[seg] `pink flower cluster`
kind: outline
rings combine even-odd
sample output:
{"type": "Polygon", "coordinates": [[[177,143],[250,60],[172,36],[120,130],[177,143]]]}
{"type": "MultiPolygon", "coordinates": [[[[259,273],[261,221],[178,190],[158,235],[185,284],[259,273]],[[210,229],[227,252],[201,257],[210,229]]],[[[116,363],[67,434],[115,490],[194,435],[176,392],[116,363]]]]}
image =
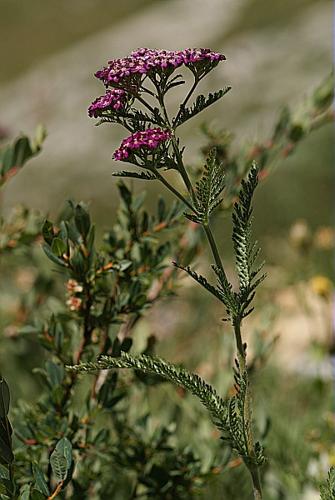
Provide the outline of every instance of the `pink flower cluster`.
{"type": "Polygon", "coordinates": [[[152,129],[148,129],[144,131],[138,131],[123,140],[120,146],[114,153],[113,158],[116,160],[126,160],[134,150],[146,148],[145,149],[153,150],[157,148],[163,142],[167,140],[171,137],[171,133],[167,130],[163,130],[159,128],[154,128],[152,129]]]}
{"type": "Polygon", "coordinates": [[[102,111],[110,109],[113,110],[118,110],[124,107],[127,99],[127,96],[125,91],[121,89],[113,89],[111,90],[107,90],[105,95],[99,97],[92,102],[88,109],[88,113],[90,117],[97,117],[101,115],[102,111]]]}
{"type": "Polygon", "coordinates": [[[185,49],[181,51],[175,51],[141,48],[132,52],[130,56],[121,59],[117,59],[109,61],[109,66],[102,69],[96,72],[94,76],[103,81],[105,85],[112,84],[120,84],[126,78],[134,76],[139,77],[152,71],[156,71],[163,70],[167,68],[173,69],[185,65],[196,64],[202,62],[209,62],[214,63],[225,59],[225,55],[214,52],[209,49],[185,49]]]}

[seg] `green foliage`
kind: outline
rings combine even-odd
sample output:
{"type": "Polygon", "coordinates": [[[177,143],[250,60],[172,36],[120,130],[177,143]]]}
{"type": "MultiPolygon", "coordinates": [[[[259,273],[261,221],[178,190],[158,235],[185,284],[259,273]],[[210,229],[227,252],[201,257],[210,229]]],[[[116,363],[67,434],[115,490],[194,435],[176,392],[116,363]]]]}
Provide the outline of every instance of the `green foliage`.
{"type": "Polygon", "coordinates": [[[12,450],[12,430],[8,418],[9,406],[10,398],[9,389],[7,384],[2,377],[0,380],[0,463],[10,466],[13,462],[14,458],[12,450]]]}
{"type": "Polygon", "coordinates": [[[157,178],[154,173],[144,172],[140,172],[124,171],[121,171],[117,172],[113,172],[113,176],[120,177],[135,178],[145,180],[157,180],[157,178]]]}
{"type": "Polygon", "coordinates": [[[209,218],[214,209],[219,205],[222,200],[220,196],[225,186],[225,177],[222,163],[217,158],[216,150],[214,148],[209,154],[204,168],[204,172],[201,178],[196,185],[196,197],[195,214],[186,214],[186,217],[194,222],[202,224],[208,224],[209,218]]]}
{"type": "Polygon", "coordinates": [[[67,477],[69,472],[71,468],[72,460],[72,446],[70,442],[67,438],[63,438],[57,442],[56,446],[50,457],[50,464],[55,477],[58,482],[64,482],[67,477]]]}
{"type": "Polygon", "coordinates": [[[233,231],[232,235],[236,260],[236,268],[239,279],[238,308],[240,318],[248,315],[253,310],[248,308],[254,297],[256,288],[265,278],[265,274],[258,276],[264,264],[255,267],[255,263],[260,251],[257,246],[257,242],[252,241],[252,204],[253,195],[258,183],[258,169],[256,165],[253,165],[246,181],[242,180],[241,188],[239,196],[239,202],[234,204],[234,211],[232,215],[233,231]]]}
{"type": "Polygon", "coordinates": [[[76,366],[68,367],[70,370],[81,372],[90,372],[103,369],[120,368],[133,368],[142,372],[157,375],[188,390],[194,395],[198,397],[210,413],[213,420],[220,429],[222,428],[226,419],[227,408],[225,403],[219,396],[215,390],[197,375],[189,372],[182,368],[177,367],[159,358],[142,355],[134,357],[122,352],[122,358],[112,358],[105,356],[101,356],[97,362],[81,364],[76,366]]]}
{"type": "Polygon", "coordinates": [[[202,403],[209,412],[214,423],[222,433],[222,438],[246,461],[261,465],[265,460],[261,445],[256,443],[254,456],[250,456],[246,439],[246,433],[245,408],[247,404],[246,397],[246,386],[248,382],[244,376],[235,375],[237,394],[229,400],[223,400],[212,386],[208,384],[197,375],[157,357],[152,357],[144,355],[134,356],[121,352],[121,357],[117,358],[106,356],[101,356],[98,361],[86,363],[68,367],[72,372],[89,373],[105,369],[122,368],[131,368],[142,371],[144,373],[156,375],[191,392],[195,396],[199,398],[202,403]]]}
{"type": "Polygon", "coordinates": [[[0,374],[0,467],[4,465],[4,475],[0,475],[0,486],[3,485],[3,492],[0,492],[10,497],[14,494],[15,490],[12,474],[12,466],[14,459],[12,448],[12,429],[8,417],[10,402],[10,394],[8,386],[6,382],[0,374]]]}
{"type": "Polygon", "coordinates": [[[45,128],[41,127],[37,128],[34,139],[32,140],[28,137],[24,135],[16,139],[14,143],[0,149],[0,186],[4,184],[8,179],[14,175],[23,167],[25,163],[39,152],[46,136],[45,128]]]}
{"type": "MultiPolygon", "coordinates": [[[[175,264],[179,268],[185,271],[196,281],[225,305],[228,317],[232,319],[233,323],[240,321],[253,311],[249,307],[255,295],[255,290],[265,278],[265,274],[259,275],[263,265],[255,266],[256,261],[260,251],[257,247],[257,242],[252,242],[252,201],[254,193],[258,183],[258,167],[254,164],[251,168],[246,181],[242,179],[239,200],[234,205],[234,210],[232,214],[232,219],[233,231],[232,236],[236,261],[236,268],[239,279],[239,288],[238,293],[234,291],[232,285],[228,280],[222,267],[217,265],[212,267],[218,278],[218,284],[216,287],[210,284],[204,276],[198,274],[189,267],[185,267],[175,264]]],[[[212,190],[215,195],[211,197],[206,188],[205,179],[202,190],[202,200],[206,200],[203,206],[206,208],[201,212],[206,212],[208,205],[212,206],[207,200],[216,199],[214,206],[218,203],[218,198],[222,185],[212,190]]],[[[205,215],[204,219],[197,219],[197,222],[207,223],[209,216],[205,215]]],[[[191,218],[188,213],[186,217],[191,218]]],[[[222,179],[219,175],[218,179],[222,179]]]]}
{"type": "Polygon", "coordinates": [[[260,174],[260,180],[264,178],[274,169],[282,164],[284,159],[294,154],[300,143],[312,133],[327,124],[333,122],[333,116],[332,103],[334,99],[334,77],[333,73],[325,78],[309,96],[292,108],[284,107],[278,115],[268,136],[261,142],[250,141],[241,147],[234,147],[232,134],[224,129],[216,129],[203,125],[202,130],[207,139],[207,144],[202,151],[206,157],[209,151],[215,147],[217,151],[218,158],[224,165],[226,184],[224,202],[224,208],[231,207],[239,193],[240,184],[239,180],[245,178],[250,168],[250,161],[256,161],[260,174]]]}
{"type": "Polygon", "coordinates": [[[173,121],[174,128],[176,128],[195,116],[216,102],[220,99],[232,88],[228,86],[225,88],[210,94],[206,97],[203,95],[198,95],[193,105],[189,108],[184,105],[181,105],[179,113],[173,121]]]}
{"type": "Polygon", "coordinates": [[[328,473],[328,477],[325,483],[320,488],[321,500],[334,500],[335,496],[335,467],[331,467],[328,473]]]}

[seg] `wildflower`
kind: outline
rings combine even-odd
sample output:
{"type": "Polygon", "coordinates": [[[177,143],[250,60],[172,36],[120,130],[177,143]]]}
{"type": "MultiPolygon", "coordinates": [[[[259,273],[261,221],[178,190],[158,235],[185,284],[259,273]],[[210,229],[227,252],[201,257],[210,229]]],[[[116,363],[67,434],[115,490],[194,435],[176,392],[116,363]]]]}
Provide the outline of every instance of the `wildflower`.
{"type": "Polygon", "coordinates": [[[329,298],[333,287],[331,280],[325,276],[322,275],[318,275],[313,277],[310,281],[310,285],[314,293],[324,298],[329,298]]]}
{"type": "Polygon", "coordinates": [[[114,153],[113,157],[115,160],[119,160],[123,161],[127,160],[132,153],[136,150],[153,150],[157,149],[160,145],[171,137],[171,133],[167,130],[163,130],[159,128],[154,128],[136,132],[123,140],[120,146],[114,153]]]}
{"type": "Polygon", "coordinates": [[[181,52],[183,59],[185,65],[202,62],[204,61],[217,62],[225,60],[225,55],[215,52],[214,52],[207,48],[205,49],[202,48],[198,49],[186,49],[181,52]]]}
{"type": "Polygon", "coordinates": [[[73,295],[75,293],[79,293],[83,291],[83,286],[79,284],[76,280],[72,279],[69,279],[66,284],[67,291],[69,295],[73,295]]]}
{"type": "Polygon", "coordinates": [[[71,296],[66,302],[66,304],[72,312],[73,311],[79,311],[81,307],[82,303],[82,299],[78,297],[71,296]]]}
{"type": "Polygon", "coordinates": [[[160,73],[167,70],[172,72],[178,67],[184,65],[193,68],[200,63],[204,63],[208,70],[216,66],[219,61],[225,60],[225,55],[214,52],[209,49],[185,49],[181,51],[175,51],[143,48],[139,48],[131,53],[128,57],[112,60],[108,62],[108,66],[96,72],[95,76],[103,82],[106,86],[110,85],[113,86],[131,84],[138,87],[144,75],[152,74],[156,72],[160,73]]]}
{"type": "Polygon", "coordinates": [[[125,106],[127,99],[127,95],[125,91],[121,89],[110,89],[112,90],[107,90],[105,95],[99,97],[90,105],[88,109],[88,113],[90,117],[97,117],[101,115],[105,111],[113,110],[116,111],[121,109],[125,106]]]}

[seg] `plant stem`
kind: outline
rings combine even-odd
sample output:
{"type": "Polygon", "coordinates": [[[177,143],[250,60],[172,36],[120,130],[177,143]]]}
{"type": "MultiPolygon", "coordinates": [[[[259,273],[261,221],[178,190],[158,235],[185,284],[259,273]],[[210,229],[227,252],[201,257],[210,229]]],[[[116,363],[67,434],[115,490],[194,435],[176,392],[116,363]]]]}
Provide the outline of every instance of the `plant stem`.
{"type": "Polygon", "coordinates": [[[195,193],[192,184],[185,168],[179,148],[175,137],[173,134],[172,139],[172,143],[178,163],[179,171],[181,175],[185,185],[191,197],[195,207],[197,206],[197,201],[195,193]]]}
{"type": "MultiPolygon", "coordinates": [[[[233,321],[239,367],[241,374],[246,382],[244,413],[243,417],[246,443],[249,460],[245,459],[244,462],[250,473],[253,486],[254,500],[262,500],[262,494],[259,469],[255,461],[255,451],[254,438],[252,430],[252,420],[251,397],[246,359],[246,352],[243,343],[241,333],[241,317],[237,317],[233,321]]],[[[154,169],[158,179],[173,193],[193,211],[197,210],[197,199],[190,179],[185,168],[179,146],[169,119],[162,94],[158,94],[158,98],[167,126],[173,131],[172,143],[176,157],[179,171],[192,200],[193,206],[172,186],[166,180],[156,169],[154,169]]],[[[223,265],[214,237],[208,222],[202,224],[217,267],[218,267],[226,279],[226,276],[223,265]]],[[[198,82],[196,80],[186,97],[183,103],[184,107],[192,94],[198,82]]]]}
{"type": "Polygon", "coordinates": [[[225,274],[222,261],[215,241],[213,234],[209,225],[207,224],[203,224],[202,226],[204,230],[214,258],[217,267],[225,274]]]}
{"type": "Polygon", "coordinates": [[[190,202],[176,189],[162,176],[158,170],[154,168],[154,172],[157,178],[158,179],[178,198],[193,212],[194,208],[190,202]]]}
{"type": "Polygon", "coordinates": [[[253,465],[249,464],[248,468],[251,475],[253,485],[253,489],[254,499],[257,500],[262,500],[262,491],[260,478],[259,469],[256,465],[253,465]]]}
{"type": "MultiPolygon", "coordinates": [[[[158,100],[160,104],[164,117],[166,121],[166,126],[172,130],[172,143],[173,147],[176,157],[179,169],[181,175],[185,185],[190,195],[194,205],[196,208],[197,202],[194,190],[192,184],[185,168],[175,135],[174,134],[174,130],[171,126],[170,120],[167,112],[164,100],[164,96],[162,94],[158,94],[158,100]]],[[[158,92],[160,90],[157,88],[158,92]]]]}
{"type": "Polygon", "coordinates": [[[59,493],[60,493],[64,483],[64,481],[60,481],[57,485],[55,490],[54,491],[48,498],[48,500],[52,500],[57,497],[59,493]]]}
{"type": "MultiPolygon", "coordinates": [[[[252,419],[251,394],[246,359],[246,352],[243,344],[241,332],[241,319],[237,318],[233,323],[237,350],[237,354],[239,365],[239,369],[245,380],[246,385],[244,413],[243,418],[244,418],[246,435],[247,447],[248,455],[251,459],[255,458],[254,439],[252,428],[252,419]]],[[[245,460],[244,462],[250,473],[253,485],[254,500],[262,500],[262,493],[259,470],[258,466],[254,463],[245,460]]]]}
{"type": "Polygon", "coordinates": [[[180,106],[180,108],[174,121],[174,124],[177,124],[179,117],[181,113],[185,107],[188,101],[192,95],[200,80],[198,78],[194,77],[194,82],[188,93],[185,98],[183,102],[180,106]]]}

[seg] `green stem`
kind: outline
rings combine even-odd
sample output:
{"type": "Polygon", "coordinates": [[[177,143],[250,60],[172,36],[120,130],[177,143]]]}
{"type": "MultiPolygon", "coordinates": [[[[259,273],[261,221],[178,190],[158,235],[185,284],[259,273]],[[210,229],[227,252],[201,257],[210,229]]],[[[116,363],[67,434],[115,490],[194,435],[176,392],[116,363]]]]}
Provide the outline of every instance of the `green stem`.
{"type": "Polygon", "coordinates": [[[178,164],[178,169],[181,175],[185,185],[191,197],[195,207],[197,206],[197,201],[195,193],[190,179],[185,168],[180,151],[179,150],[176,138],[173,134],[172,139],[172,144],[174,149],[178,164]]]}
{"type": "MultiPolygon", "coordinates": [[[[252,403],[246,359],[246,354],[242,339],[241,330],[241,321],[239,318],[234,321],[234,329],[239,367],[241,373],[244,377],[246,382],[245,405],[243,418],[245,423],[244,428],[246,432],[246,436],[248,456],[252,459],[255,459],[255,451],[254,438],[252,428],[252,403]]],[[[253,486],[254,500],[262,500],[262,493],[259,470],[258,466],[254,463],[246,460],[244,462],[250,473],[253,486]]]]}
{"type": "Polygon", "coordinates": [[[248,465],[248,468],[251,475],[253,485],[253,489],[254,499],[257,500],[262,500],[262,490],[260,478],[259,469],[256,465],[248,465]]]}
{"type": "Polygon", "coordinates": [[[155,112],[153,107],[148,103],[143,98],[137,94],[133,94],[135,98],[139,100],[142,104],[154,114],[154,112],[155,112]]]}
{"type": "Polygon", "coordinates": [[[207,224],[203,224],[202,226],[204,230],[208,240],[208,242],[212,251],[212,252],[216,266],[223,272],[224,272],[223,264],[216,244],[213,234],[209,225],[207,224]]]}
{"type": "MultiPolygon", "coordinates": [[[[173,147],[177,160],[179,171],[181,175],[185,185],[191,197],[193,203],[195,208],[197,205],[197,201],[195,193],[191,182],[184,165],[182,158],[173,129],[171,125],[170,120],[166,108],[163,95],[159,93],[158,98],[164,117],[166,121],[166,125],[171,129],[173,134],[172,137],[172,143],[173,147]]],[[[157,88],[158,92],[160,90],[157,88]]]]}
{"type": "Polygon", "coordinates": [[[194,209],[191,203],[176,189],[164,178],[156,168],[153,168],[154,174],[156,175],[157,179],[161,181],[175,196],[179,199],[194,213],[194,209]]]}
{"type": "Polygon", "coordinates": [[[185,107],[188,101],[192,95],[200,80],[195,76],[194,77],[194,82],[193,84],[180,107],[176,117],[174,121],[174,125],[175,124],[177,123],[181,113],[185,107]]]}

